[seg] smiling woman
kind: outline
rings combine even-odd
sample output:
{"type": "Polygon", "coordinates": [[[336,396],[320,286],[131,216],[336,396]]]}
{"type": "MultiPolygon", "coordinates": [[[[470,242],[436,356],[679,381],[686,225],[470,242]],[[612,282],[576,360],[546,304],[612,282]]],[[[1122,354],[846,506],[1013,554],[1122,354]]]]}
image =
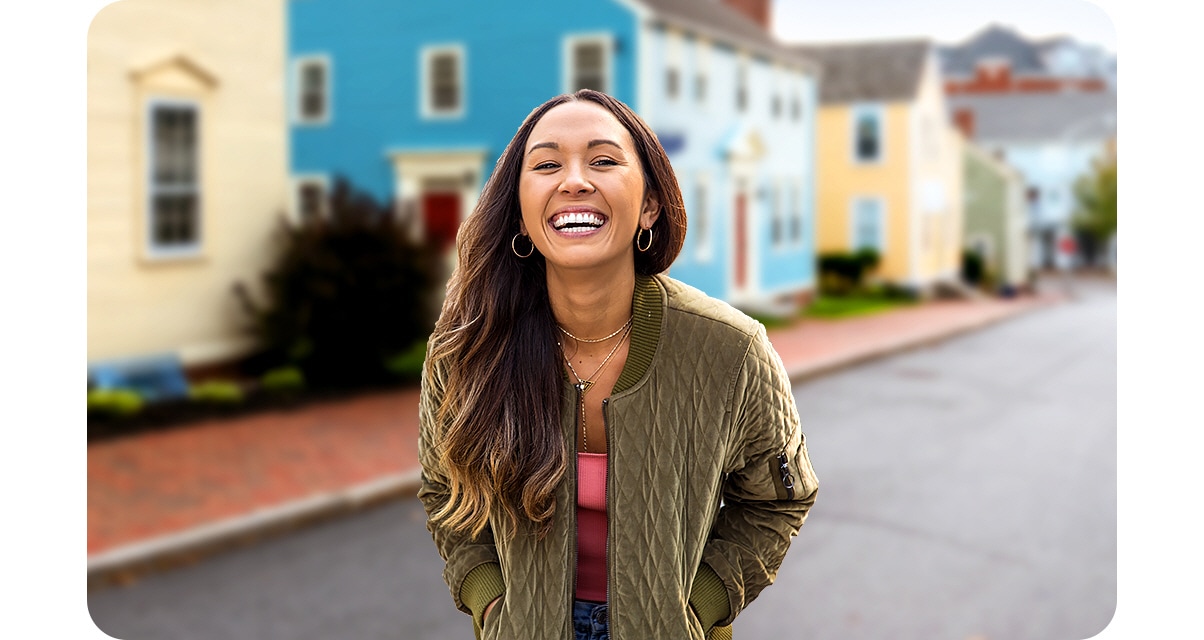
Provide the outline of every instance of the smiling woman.
{"type": "Polygon", "coordinates": [[[815,498],[817,487],[787,379],[761,325],[733,308],[663,275],[682,247],[686,225],[682,196],[668,159],[648,126],[627,106],[605,94],[584,90],[552,99],[531,112],[503,152],[474,212],[460,229],[457,266],[424,365],[421,406],[422,499],[456,607],[472,615],[477,638],[725,638],[733,619],[772,579],[815,498]]]}

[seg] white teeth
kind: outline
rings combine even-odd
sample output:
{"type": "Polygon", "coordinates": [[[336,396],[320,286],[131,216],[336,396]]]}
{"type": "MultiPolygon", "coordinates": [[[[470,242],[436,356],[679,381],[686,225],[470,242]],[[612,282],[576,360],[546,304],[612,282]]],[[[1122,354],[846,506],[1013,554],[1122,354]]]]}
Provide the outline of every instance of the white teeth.
{"type": "Polygon", "coordinates": [[[581,213],[574,212],[560,217],[553,222],[554,229],[576,232],[581,231],[588,231],[594,228],[602,226],[603,222],[602,218],[596,214],[583,212],[581,213]],[[576,227],[572,229],[566,229],[570,225],[590,225],[587,227],[576,227]]]}

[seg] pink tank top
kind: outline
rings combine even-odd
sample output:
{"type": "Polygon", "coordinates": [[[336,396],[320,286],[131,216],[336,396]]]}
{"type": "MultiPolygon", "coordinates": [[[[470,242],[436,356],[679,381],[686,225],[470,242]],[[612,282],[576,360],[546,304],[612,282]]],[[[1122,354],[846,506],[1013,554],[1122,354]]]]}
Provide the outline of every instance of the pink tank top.
{"type": "Polygon", "coordinates": [[[606,503],[606,485],[607,455],[603,453],[588,453],[578,452],[578,486],[577,509],[578,518],[577,537],[577,576],[576,599],[597,602],[606,602],[607,590],[606,555],[607,528],[606,503]]]}

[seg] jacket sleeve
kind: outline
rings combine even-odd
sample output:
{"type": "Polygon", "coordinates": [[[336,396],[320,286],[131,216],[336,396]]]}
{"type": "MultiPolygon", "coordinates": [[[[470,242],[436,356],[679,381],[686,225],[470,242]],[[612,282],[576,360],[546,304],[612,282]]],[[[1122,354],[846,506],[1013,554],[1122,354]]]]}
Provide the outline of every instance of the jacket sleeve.
{"type": "Polygon", "coordinates": [[[736,372],[730,403],[731,443],[724,470],[723,501],[701,559],[718,576],[726,590],[729,608],[727,617],[718,620],[716,626],[728,625],[767,586],[773,582],[793,538],[798,532],[816,498],[818,483],[808,455],[789,381],[781,360],[770,344],[762,326],[750,341],[741,369],[736,372]]]}
{"type": "Polygon", "coordinates": [[[475,539],[466,533],[453,531],[430,520],[431,516],[450,500],[449,482],[437,456],[435,445],[443,428],[436,417],[443,394],[445,377],[440,366],[433,366],[429,359],[423,365],[419,409],[420,428],[419,459],[422,467],[421,484],[418,495],[428,516],[427,526],[445,563],[443,578],[450,590],[457,609],[472,615],[478,638],[480,634],[484,609],[492,600],[504,592],[504,584],[492,531],[488,526],[475,539]]]}

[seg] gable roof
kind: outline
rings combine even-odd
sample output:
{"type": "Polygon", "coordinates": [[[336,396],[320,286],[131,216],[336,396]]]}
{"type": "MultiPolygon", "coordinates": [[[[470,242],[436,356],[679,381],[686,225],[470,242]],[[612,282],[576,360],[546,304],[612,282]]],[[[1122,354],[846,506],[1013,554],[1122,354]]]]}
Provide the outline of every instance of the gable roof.
{"type": "Polygon", "coordinates": [[[933,46],[928,38],[903,40],[823,45],[794,45],[794,49],[804,55],[816,59],[821,68],[820,102],[826,104],[865,100],[882,101],[909,101],[917,95],[925,66],[926,57],[933,46]]]}
{"type": "Polygon", "coordinates": [[[1116,132],[1116,93],[1112,91],[1073,93],[1023,93],[1000,95],[955,94],[945,97],[951,114],[960,109],[970,109],[973,113],[975,139],[1000,142],[1065,141],[1103,139],[1114,136],[1116,132]]]}
{"type": "Polygon", "coordinates": [[[1047,72],[1038,46],[1011,29],[993,23],[962,44],[937,47],[941,61],[942,71],[946,76],[974,76],[977,62],[985,58],[1001,58],[1008,59],[1012,74],[1043,75],[1047,72]]]}
{"type": "Polygon", "coordinates": [[[779,41],[751,18],[718,0],[637,0],[650,10],[656,20],[667,25],[673,25],[715,41],[742,48],[771,59],[799,66],[812,73],[819,71],[816,61],[779,41]]]}

